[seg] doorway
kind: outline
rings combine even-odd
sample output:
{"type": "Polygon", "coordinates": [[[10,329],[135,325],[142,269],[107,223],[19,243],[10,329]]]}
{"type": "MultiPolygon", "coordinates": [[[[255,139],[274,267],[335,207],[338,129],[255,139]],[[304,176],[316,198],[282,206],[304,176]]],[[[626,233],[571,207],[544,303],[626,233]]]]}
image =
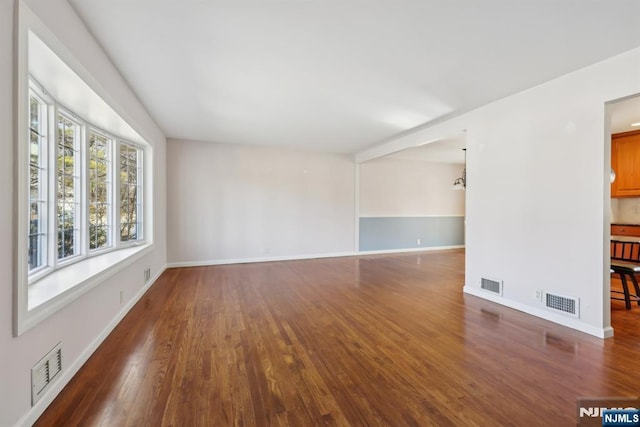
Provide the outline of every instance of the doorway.
{"type": "Polygon", "coordinates": [[[609,308],[610,322],[617,335],[638,335],[640,316],[640,293],[633,285],[631,273],[626,275],[627,291],[625,296],[624,284],[620,272],[624,270],[616,266],[619,260],[640,264],[640,176],[637,172],[640,168],[640,94],[607,104],[610,122],[611,187],[610,200],[610,228],[611,242],[608,253],[615,273],[611,274],[610,287],[610,304],[605,304],[605,320],[607,316],[606,308],[609,308]],[[622,252],[622,241],[626,246],[622,252]]]}
{"type": "Polygon", "coordinates": [[[361,163],[359,167],[358,222],[358,251],[369,253],[422,251],[427,250],[464,247],[465,211],[465,186],[460,183],[465,180],[465,159],[466,135],[462,131],[460,134],[403,150],[361,163]]]}

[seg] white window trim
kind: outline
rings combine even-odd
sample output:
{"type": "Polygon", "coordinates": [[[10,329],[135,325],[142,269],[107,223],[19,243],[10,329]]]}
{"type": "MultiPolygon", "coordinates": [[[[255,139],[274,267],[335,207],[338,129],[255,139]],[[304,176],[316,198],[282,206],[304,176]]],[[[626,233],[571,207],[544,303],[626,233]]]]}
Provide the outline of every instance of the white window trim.
{"type": "MultiPolygon", "coordinates": [[[[115,199],[114,186],[116,181],[117,165],[116,159],[114,158],[116,150],[117,142],[112,136],[93,126],[89,126],[87,130],[87,139],[91,132],[107,139],[109,146],[109,151],[110,155],[107,182],[111,183],[107,189],[107,197],[108,201],[111,206],[108,215],[108,226],[112,229],[108,236],[107,245],[101,248],[91,249],[90,244],[91,237],[89,232],[86,233],[88,242],[86,246],[88,251],[89,255],[96,255],[111,251],[116,244],[114,240],[113,228],[115,227],[115,199]]],[[[90,230],[89,215],[91,201],[89,194],[90,189],[87,187],[86,196],[86,204],[84,208],[87,213],[83,226],[86,230],[90,230]]],[[[88,166],[91,159],[88,148],[84,161],[88,166]]],[[[87,140],[87,149],[89,144],[89,140],[87,140]]],[[[89,184],[89,179],[86,180],[89,184]]]]}
{"type": "MultiPolygon", "coordinates": [[[[116,273],[126,268],[151,252],[153,248],[151,229],[152,220],[146,213],[141,218],[144,240],[130,242],[108,251],[97,251],[64,268],[48,269],[29,285],[29,277],[27,252],[29,245],[28,237],[29,187],[29,153],[28,126],[29,80],[28,49],[30,34],[36,35],[38,39],[48,41],[55,49],[55,55],[67,64],[79,65],[69,52],[28,8],[21,2],[19,6],[16,40],[16,86],[14,99],[16,115],[14,134],[15,183],[13,240],[15,244],[14,261],[14,283],[13,330],[14,336],[19,336],[116,273]],[[52,288],[47,288],[51,284],[64,284],[51,293],[52,288]]],[[[145,169],[153,162],[153,154],[151,146],[145,143],[133,142],[128,138],[120,138],[128,144],[140,148],[145,169]]],[[[152,184],[147,173],[140,171],[141,186],[145,194],[152,184]]],[[[49,208],[48,221],[55,217],[55,206],[49,193],[49,208]]],[[[145,207],[145,212],[150,213],[150,208],[145,205],[153,201],[141,194],[140,204],[145,207]]],[[[48,247],[49,256],[57,257],[57,247],[48,247]]],[[[56,238],[49,238],[50,246],[56,246],[56,238]]],[[[78,81],[84,84],[76,71],[72,70],[78,81]]],[[[49,234],[53,229],[54,224],[47,224],[49,234]]],[[[55,162],[55,156],[48,155],[49,162],[55,162]]],[[[47,117],[50,124],[53,117],[53,113],[47,117]]],[[[87,196],[83,195],[82,203],[86,203],[87,196]]],[[[131,129],[126,123],[123,128],[131,129]]],[[[48,140],[47,149],[52,146],[48,140]]],[[[49,183],[48,189],[55,187],[49,183]]],[[[91,92],[95,99],[97,93],[91,92]]],[[[114,160],[113,167],[118,167],[114,160]]],[[[82,179],[86,180],[83,172],[82,179]]]]}
{"type": "MultiPolygon", "coordinates": [[[[84,211],[83,213],[86,175],[84,160],[85,145],[87,124],[80,119],[76,114],[62,106],[53,99],[51,108],[54,112],[55,119],[50,130],[55,132],[53,140],[48,142],[54,147],[52,158],[53,169],[49,171],[50,189],[50,200],[54,207],[54,216],[49,218],[54,220],[55,232],[50,235],[50,239],[53,241],[55,250],[52,257],[49,261],[54,270],[72,264],[81,260],[86,256],[84,246],[82,230],[84,211]],[[58,146],[58,120],[60,116],[77,125],[77,137],[74,141],[74,148],[75,152],[74,159],[74,198],[73,203],[75,207],[73,228],[78,230],[78,236],[74,236],[74,254],[61,259],[57,255],[57,243],[59,228],[57,207],[58,203],[56,187],[58,176],[58,157],[60,148],[58,146]]],[[[30,284],[34,282],[30,278],[30,284]]]]}
{"type": "MultiPolygon", "coordinates": [[[[121,185],[116,185],[117,196],[114,200],[114,212],[117,217],[114,221],[114,228],[119,228],[116,231],[116,240],[121,247],[125,247],[138,244],[146,239],[144,216],[145,177],[144,158],[145,160],[144,148],[134,143],[123,140],[121,144],[117,144],[116,155],[116,174],[120,172],[118,167],[121,161],[120,154],[120,149],[123,144],[138,150],[137,163],[137,183],[143,183],[136,186],[140,189],[137,195],[137,204],[140,208],[136,215],[136,223],[142,224],[141,228],[136,227],[136,234],[138,238],[134,240],[121,241],[120,223],[121,213],[120,195],[121,185]],[[142,221],[138,220],[142,217],[142,221]]],[[[120,179],[114,180],[115,184],[120,184],[120,179]]]]}
{"type": "MultiPolygon", "coordinates": [[[[144,229],[145,225],[144,212],[144,189],[146,180],[144,174],[145,149],[140,145],[117,136],[94,125],[59,103],[47,94],[46,90],[33,78],[29,77],[29,87],[48,104],[49,122],[47,149],[49,154],[48,179],[48,201],[49,210],[47,223],[52,231],[48,236],[48,256],[47,265],[42,269],[28,274],[30,287],[60,269],[106,253],[146,244],[144,229]],[[78,228],[79,234],[75,243],[79,248],[74,255],[59,259],[57,243],[58,235],[57,207],[58,203],[56,187],[57,179],[58,132],[57,123],[58,116],[63,116],[78,125],[77,157],[74,164],[78,178],[75,189],[77,206],[79,211],[75,213],[76,222],[74,226],[78,228]],[[111,139],[111,176],[112,210],[110,214],[112,222],[110,239],[111,246],[90,251],[88,233],[88,209],[89,205],[88,186],[88,139],[90,130],[111,139]],[[137,220],[142,224],[141,230],[137,230],[139,239],[120,241],[120,149],[122,145],[138,149],[137,164],[137,182],[141,183],[138,198],[141,213],[137,220]]],[[[29,301],[29,307],[33,306],[29,301]]]]}
{"type": "MultiPolygon", "coordinates": [[[[40,175],[40,196],[44,199],[46,212],[42,221],[43,234],[48,237],[46,242],[42,245],[45,253],[41,254],[42,260],[42,265],[29,272],[31,277],[39,277],[48,274],[51,270],[49,261],[50,248],[48,235],[51,233],[50,215],[51,211],[49,190],[50,161],[49,150],[49,142],[51,137],[48,132],[50,120],[51,112],[47,105],[49,102],[48,96],[38,87],[29,85],[28,105],[29,105],[32,91],[36,99],[42,104],[40,107],[40,114],[43,118],[46,130],[38,129],[42,135],[40,142],[40,163],[45,162],[45,173],[40,175]]],[[[28,204],[31,196],[27,196],[28,204]]],[[[30,157],[30,147],[27,154],[30,157]]],[[[30,118],[28,114],[29,125],[30,127],[30,118]]]]}

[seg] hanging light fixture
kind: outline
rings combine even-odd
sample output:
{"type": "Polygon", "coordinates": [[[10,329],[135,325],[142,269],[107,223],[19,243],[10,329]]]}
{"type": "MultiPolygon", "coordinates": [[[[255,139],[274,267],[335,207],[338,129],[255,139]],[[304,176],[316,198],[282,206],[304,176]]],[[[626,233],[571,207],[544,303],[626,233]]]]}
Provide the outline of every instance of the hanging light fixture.
{"type": "Polygon", "coordinates": [[[465,190],[466,188],[466,148],[463,148],[464,154],[464,168],[462,174],[462,176],[456,179],[453,184],[453,189],[458,190],[465,190]]]}

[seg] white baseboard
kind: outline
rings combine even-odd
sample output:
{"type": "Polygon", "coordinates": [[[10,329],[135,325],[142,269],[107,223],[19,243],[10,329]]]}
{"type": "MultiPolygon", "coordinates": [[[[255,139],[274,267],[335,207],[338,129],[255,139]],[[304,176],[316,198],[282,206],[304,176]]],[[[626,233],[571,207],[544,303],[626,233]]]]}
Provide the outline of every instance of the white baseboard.
{"type": "Polygon", "coordinates": [[[496,303],[531,315],[573,329],[601,338],[609,338],[613,336],[613,327],[598,328],[584,323],[573,317],[564,316],[544,309],[531,306],[492,294],[479,288],[476,288],[465,285],[463,289],[464,293],[488,300],[496,303]]]}
{"type": "Polygon", "coordinates": [[[250,258],[225,259],[211,260],[192,261],[180,262],[172,262],[167,264],[167,268],[184,267],[208,266],[247,263],[256,263],[282,261],[286,261],[312,259],[329,258],[342,257],[358,255],[356,252],[338,252],[337,253],[315,254],[287,256],[264,257],[250,258]]]}
{"type": "Polygon", "coordinates": [[[315,259],[343,257],[378,254],[386,254],[431,251],[438,250],[464,248],[464,245],[455,245],[453,246],[424,247],[401,249],[367,251],[353,252],[340,252],[319,254],[299,255],[249,258],[225,259],[192,261],[178,262],[171,262],[167,264],[167,268],[186,267],[211,266],[232,264],[249,263],[255,263],[298,260],[315,259]]]}
{"type": "Polygon", "coordinates": [[[441,250],[456,249],[465,248],[465,245],[453,245],[449,246],[445,246],[423,247],[396,249],[381,250],[361,251],[358,253],[361,255],[383,254],[404,253],[417,252],[432,251],[441,250]]]}
{"type": "Polygon", "coordinates": [[[117,314],[105,328],[84,350],[71,364],[65,367],[60,377],[51,385],[51,389],[47,391],[33,407],[22,417],[18,421],[14,427],[24,427],[33,425],[46,409],[100,345],[144,294],[157,280],[167,267],[165,264],[140,290],[117,314]]]}
{"type": "Polygon", "coordinates": [[[363,215],[357,218],[359,219],[366,218],[439,218],[460,217],[464,217],[464,214],[430,214],[426,215],[363,215]]]}

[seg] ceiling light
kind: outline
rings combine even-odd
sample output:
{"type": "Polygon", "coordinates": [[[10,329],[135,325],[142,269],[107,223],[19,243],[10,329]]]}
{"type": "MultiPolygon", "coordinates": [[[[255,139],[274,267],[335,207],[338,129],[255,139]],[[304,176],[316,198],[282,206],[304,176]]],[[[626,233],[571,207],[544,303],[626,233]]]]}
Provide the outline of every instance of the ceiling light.
{"type": "Polygon", "coordinates": [[[636,122],[631,124],[629,124],[631,125],[629,126],[636,127],[640,126],[640,122],[636,122]]]}

